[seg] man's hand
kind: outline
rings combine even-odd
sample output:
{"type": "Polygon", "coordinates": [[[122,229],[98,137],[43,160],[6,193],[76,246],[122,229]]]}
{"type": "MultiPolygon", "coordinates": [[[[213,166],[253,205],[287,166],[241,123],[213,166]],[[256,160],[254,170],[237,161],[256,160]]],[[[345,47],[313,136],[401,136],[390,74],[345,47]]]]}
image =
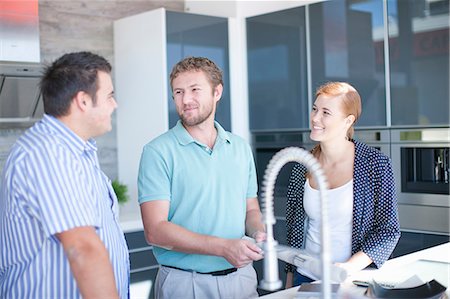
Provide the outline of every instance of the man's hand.
{"type": "Polygon", "coordinates": [[[265,232],[259,231],[255,231],[252,235],[251,237],[256,240],[254,241],[257,243],[259,243],[265,241],[267,236],[265,232]]]}
{"type": "Polygon", "coordinates": [[[254,261],[259,260],[263,258],[263,252],[261,248],[260,248],[254,243],[248,240],[238,239],[233,239],[231,240],[225,240],[226,245],[223,256],[227,261],[237,268],[241,268],[245,266],[254,261]]]}

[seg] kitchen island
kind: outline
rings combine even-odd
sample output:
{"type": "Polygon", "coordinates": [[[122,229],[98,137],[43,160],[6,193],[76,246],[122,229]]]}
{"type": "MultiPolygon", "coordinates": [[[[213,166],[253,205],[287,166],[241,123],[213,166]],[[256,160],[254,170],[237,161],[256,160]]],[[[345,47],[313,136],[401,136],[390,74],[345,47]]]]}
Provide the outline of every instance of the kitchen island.
{"type": "MultiPolygon", "coordinates": [[[[424,283],[434,279],[447,288],[446,293],[447,297],[450,298],[449,282],[450,280],[450,242],[439,245],[399,257],[389,260],[379,269],[365,269],[350,276],[342,283],[336,298],[369,298],[364,295],[366,288],[357,286],[353,284],[353,280],[364,281],[372,281],[373,278],[378,282],[397,284],[411,278],[418,279],[424,283]]],[[[273,293],[260,297],[264,299],[290,299],[296,297],[298,286],[288,289],[273,293]]]]}

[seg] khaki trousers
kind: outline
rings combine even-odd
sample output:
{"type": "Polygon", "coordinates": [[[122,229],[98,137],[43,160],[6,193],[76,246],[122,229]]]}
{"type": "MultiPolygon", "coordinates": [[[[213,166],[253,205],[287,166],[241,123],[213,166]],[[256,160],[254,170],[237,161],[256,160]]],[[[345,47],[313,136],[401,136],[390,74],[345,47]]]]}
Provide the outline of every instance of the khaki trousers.
{"type": "Polygon", "coordinates": [[[155,283],[155,299],[249,299],[258,297],[257,289],[257,280],[256,273],[252,265],[251,264],[239,269],[235,272],[222,276],[214,276],[206,274],[200,274],[195,272],[191,272],[160,266],[155,283]]]}

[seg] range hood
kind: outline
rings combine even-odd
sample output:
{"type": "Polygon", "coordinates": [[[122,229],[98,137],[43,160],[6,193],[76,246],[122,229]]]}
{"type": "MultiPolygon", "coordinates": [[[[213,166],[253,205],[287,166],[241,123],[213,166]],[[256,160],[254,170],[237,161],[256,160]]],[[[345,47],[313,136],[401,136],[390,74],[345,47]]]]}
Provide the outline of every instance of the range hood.
{"type": "Polygon", "coordinates": [[[42,72],[42,65],[35,63],[0,62],[0,124],[17,123],[31,123],[41,118],[43,114],[43,104],[41,98],[39,87],[39,83],[42,72]]]}
{"type": "Polygon", "coordinates": [[[4,0],[0,0],[0,112],[0,127],[11,126],[16,127],[24,125],[29,125],[43,116],[43,106],[40,98],[39,85],[42,69],[40,62],[38,0],[16,1],[4,0]]]}

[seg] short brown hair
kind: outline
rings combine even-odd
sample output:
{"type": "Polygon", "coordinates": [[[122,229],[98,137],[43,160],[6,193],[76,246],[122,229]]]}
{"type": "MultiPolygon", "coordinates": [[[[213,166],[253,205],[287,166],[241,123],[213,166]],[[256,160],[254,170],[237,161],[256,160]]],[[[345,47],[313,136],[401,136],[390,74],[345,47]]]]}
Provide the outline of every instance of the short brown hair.
{"type": "Polygon", "coordinates": [[[177,63],[173,68],[170,75],[170,84],[172,89],[172,84],[174,79],[181,73],[192,71],[203,71],[212,85],[213,89],[220,84],[223,86],[222,72],[217,66],[214,62],[207,58],[203,57],[187,57],[177,63]]]}

